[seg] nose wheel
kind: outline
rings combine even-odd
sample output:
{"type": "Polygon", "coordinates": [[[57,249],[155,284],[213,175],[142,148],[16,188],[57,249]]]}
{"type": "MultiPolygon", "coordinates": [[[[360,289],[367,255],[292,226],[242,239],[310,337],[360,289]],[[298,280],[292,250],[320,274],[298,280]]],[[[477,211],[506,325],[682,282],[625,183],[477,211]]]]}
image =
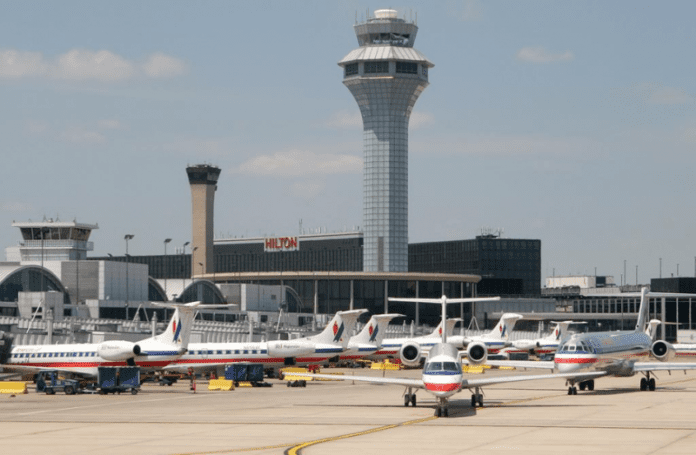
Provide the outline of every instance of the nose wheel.
{"type": "Polygon", "coordinates": [[[439,399],[435,414],[436,417],[449,417],[448,404],[448,403],[447,399],[439,399]]]}

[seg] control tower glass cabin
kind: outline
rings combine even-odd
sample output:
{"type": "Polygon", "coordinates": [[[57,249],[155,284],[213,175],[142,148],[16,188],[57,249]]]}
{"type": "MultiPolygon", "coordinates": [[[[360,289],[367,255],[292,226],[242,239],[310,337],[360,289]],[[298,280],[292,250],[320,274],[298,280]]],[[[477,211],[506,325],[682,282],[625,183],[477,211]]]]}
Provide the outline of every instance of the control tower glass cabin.
{"type": "Polygon", "coordinates": [[[364,228],[363,269],[368,272],[408,272],[408,124],[413,107],[420,94],[428,86],[428,72],[434,65],[413,47],[418,28],[415,23],[397,18],[396,10],[376,10],[374,16],[354,26],[360,47],[352,51],[338,63],[344,70],[344,83],[352,93],[362,113],[364,146],[363,223],[364,228]]]}

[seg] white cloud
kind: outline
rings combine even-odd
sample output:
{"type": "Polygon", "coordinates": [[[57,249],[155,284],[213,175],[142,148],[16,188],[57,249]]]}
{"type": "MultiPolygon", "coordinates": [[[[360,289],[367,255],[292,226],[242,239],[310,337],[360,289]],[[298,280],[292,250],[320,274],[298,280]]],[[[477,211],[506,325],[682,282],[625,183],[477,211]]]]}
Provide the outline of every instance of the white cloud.
{"type": "Polygon", "coordinates": [[[691,103],[694,101],[693,97],[681,88],[669,87],[653,87],[652,90],[649,101],[655,104],[684,104],[691,103]]]}
{"type": "Polygon", "coordinates": [[[149,57],[142,67],[146,75],[152,78],[161,78],[177,76],[184,73],[187,68],[186,64],[181,60],[161,53],[155,53],[149,57]]]}
{"type": "Polygon", "coordinates": [[[435,122],[434,116],[430,113],[424,112],[425,113],[417,112],[412,112],[411,115],[409,125],[411,129],[418,129],[427,127],[434,124],[435,122]]]}
{"type": "Polygon", "coordinates": [[[22,52],[14,50],[4,50],[0,49],[0,78],[20,78],[30,76],[37,76],[45,74],[47,70],[46,64],[43,61],[42,54],[37,52],[22,52]]]}
{"type": "Polygon", "coordinates": [[[330,154],[319,154],[311,152],[296,150],[286,152],[279,152],[272,155],[267,155],[256,157],[240,165],[235,172],[243,174],[255,175],[298,176],[361,173],[363,166],[362,158],[350,155],[330,154]]]}
{"type": "Polygon", "coordinates": [[[93,80],[105,82],[114,82],[142,78],[162,78],[173,77],[184,73],[188,67],[182,60],[158,52],[147,57],[143,63],[123,57],[107,50],[94,51],[82,49],[73,49],[53,59],[45,58],[41,52],[30,52],[8,49],[0,50],[0,78],[15,79],[30,77],[38,77],[77,81],[93,80]]]}
{"type": "Polygon", "coordinates": [[[123,129],[123,126],[120,121],[119,121],[115,119],[103,119],[98,122],[98,126],[102,129],[113,130],[123,129]]]}
{"type": "Polygon", "coordinates": [[[516,59],[524,62],[535,63],[548,63],[555,62],[572,61],[574,57],[573,53],[569,51],[559,54],[552,54],[542,47],[524,47],[517,52],[516,59]]]}
{"type": "Polygon", "coordinates": [[[56,64],[52,65],[48,75],[54,78],[68,80],[96,80],[108,82],[118,81],[132,78],[136,71],[135,65],[122,57],[105,50],[94,52],[87,50],[82,50],[74,49],[58,57],[56,64]]]}
{"type": "Polygon", "coordinates": [[[82,145],[103,144],[107,139],[100,133],[96,131],[92,131],[79,127],[74,127],[64,131],[59,135],[59,139],[62,141],[82,145]]]}

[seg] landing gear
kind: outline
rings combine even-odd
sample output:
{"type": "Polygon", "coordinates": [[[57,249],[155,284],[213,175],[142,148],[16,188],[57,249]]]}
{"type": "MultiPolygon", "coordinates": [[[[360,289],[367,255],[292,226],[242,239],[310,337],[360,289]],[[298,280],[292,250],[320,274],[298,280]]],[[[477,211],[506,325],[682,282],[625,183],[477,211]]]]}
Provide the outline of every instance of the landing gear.
{"type": "Polygon", "coordinates": [[[483,407],[484,405],[483,395],[481,389],[477,386],[474,390],[474,392],[471,397],[471,406],[475,408],[478,404],[479,407],[483,407]]]}
{"type": "Polygon", "coordinates": [[[577,395],[577,387],[573,386],[570,386],[568,389],[568,395],[577,395]]]}
{"type": "Polygon", "coordinates": [[[477,394],[473,394],[471,397],[471,406],[473,407],[477,407],[477,403],[479,407],[483,407],[483,395],[479,393],[477,394]]]}
{"type": "Polygon", "coordinates": [[[650,372],[648,372],[647,374],[646,372],[646,377],[641,378],[640,383],[640,390],[643,391],[649,390],[651,391],[655,391],[656,387],[656,383],[655,378],[651,378],[650,376],[650,372]]]}
{"type": "Polygon", "coordinates": [[[449,417],[448,404],[448,400],[445,398],[440,398],[435,413],[436,417],[449,417]]]}
{"type": "Polygon", "coordinates": [[[415,393],[412,393],[412,389],[410,387],[407,392],[404,395],[404,406],[406,407],[410,404],[414,407],[415,407],[417,402],[415,393]]]}
{"type": "Polygon", "coordinates": [[[594,380],[587,380],[589,381],[584,381],[580,383],[579,384],[578,386],[582,392],[583,391],[586,389],[590,391],[594,390],[594,380]]]}

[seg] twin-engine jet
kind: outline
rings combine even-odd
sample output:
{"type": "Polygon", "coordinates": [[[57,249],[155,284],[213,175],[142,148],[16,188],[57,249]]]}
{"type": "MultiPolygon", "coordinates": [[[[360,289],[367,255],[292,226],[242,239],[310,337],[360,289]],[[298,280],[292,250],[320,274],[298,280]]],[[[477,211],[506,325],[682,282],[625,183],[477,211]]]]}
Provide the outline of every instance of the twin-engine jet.
{"type": "MultiPolygon", "coordinates": [[[[421,379],[405,378],[390,378],[347,375],[343,376],[300,373],[285,373],[288,377],[301,375],[321,378],[364,382],[402,386],[406,388],[404,396],[404,405],[416,406],[416,398],[415,391],[422,389],[435,396],[437,400],[436,415],[447,417],[449,414],[448,403],[451,396],[467,388],[473,391],[471,399],[473,405],[478,404],[483,407],[483,396],[481,392],[481,388],[488,385],[513,382],[569,377],[573,375],[560,373],[540,375],[526,375],[471,379],[465,379],[463,375],[461,355],[456,346],[447,341],[446,330],[442,335],[441,341],[430,348],[423,369],[421,379]]],[[[391,301],[401,301],[442,304],[442,319],[446,321],[446,305],[450,303],[461,303],[488,300],[498,300],[498,298],[465,298],[449,299],[444,296],[440,299],[404,299],[390,298],[391,301]]],[[[484,345],[482,359],[486,359],[486,349],[484,345]]]]}
{"type": "MultiPolygon", "coordinates": [[[[145,339],[137,343],[121,340],[114,340],[88,344],[24,345],[13,346],[6,344],[0,363],[5,370],[34,373],[44,370],[57,370],[89,377],[97,377],[99,367],[138,366],[148,370],[161,369],[184,354],[187,350],[195,310],[202,308],[216,308],[220,305],[203,305],[198,302],[183,304],[159,304],[159,306],[176,309],[165,331],[159,335],[145,339]]],[[[6,335],[5,340],[12,341],[6,335]]]]}
{"type": "Polygon", "coordinates": [[[572,324],[588,324],[584,321],[580,322],[576,321],[564,321],[558,322],[552,321],[556,326],[548,336],[536,339],[523,339],[511,341],[511,346],[504,349],[498,353],[508,357],[512,354],[517,354],[522,353],[540,356],[547,354],[552,354],[556,352],[560,344],[569,336],[568,327],[572,324]]]}
{"type": "Polygon", "coordinates": [[[165,368],[167,371],[186,372],[192,369],[197,373],[208,372],[214,372],[220,376],[224,374],[225,366],[234,363],[243,362],[262,363],[265,368],[277,370],[284,366],[318,364],[337,358],[348,348],[351,335],[356,325],[358,316],[368,310],[359,310],[339,311],[322,332],[316,335],[292,340],[278,340],[263,342],[190,343],[188,352],[172,362],[165,368]]]}
{"type": "MultiPolygon", "coordinates": [[[[682,294],[650,292],[644,287],[640,294],[641,302],[635,330],[586,333],[573,335],[560,346],[553,361],[488,361],[491,365],[549,369],[567,375],[568,395],[576,395],[578,386],[581,390],[594,390],[594,380],[603,377],[629,377],[639,374],[643,375],[639,384],[640,390],[655,390],[656,386],[654,375],[655,371],[683,371],[696,369],[696,364],[671,362],[678,354],[675,346],[663,340],[652,341],[651,333],[659,321],[647,321],[649,305],[649,297],[685,298],[696,297],[694,294],[682,294]],[[660,362],[646,362],[641,359],[652,359],[660,362]]],[[[635,294],[624,293],[620,296],[630,296],[635,294]]]]}

